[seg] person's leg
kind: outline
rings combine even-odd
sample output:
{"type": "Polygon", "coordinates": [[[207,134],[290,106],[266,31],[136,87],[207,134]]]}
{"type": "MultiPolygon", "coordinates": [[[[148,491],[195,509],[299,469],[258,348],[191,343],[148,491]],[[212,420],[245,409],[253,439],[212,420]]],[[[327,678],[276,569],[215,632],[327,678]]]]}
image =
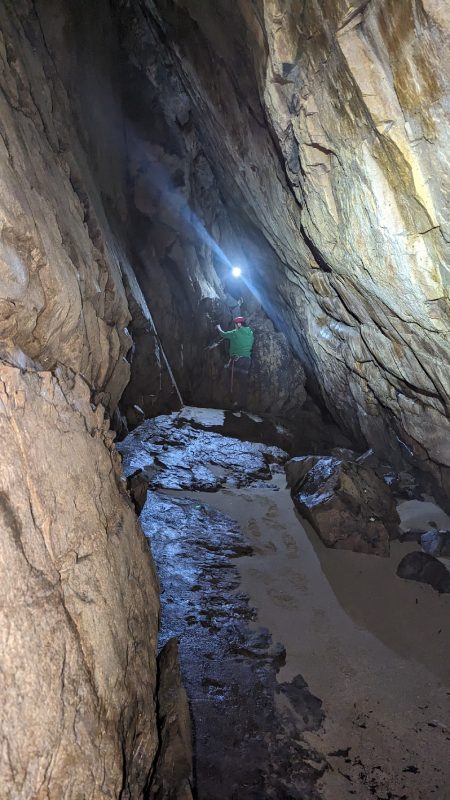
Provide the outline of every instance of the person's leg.
{"type": "Polygon", "coordinates": [[[231,408],[235,409],[234,408],[238,406],[238,388],[239,374],[236,368],[236,363],[234,359],[230,362],[230,392],[231,408]]]}
{"type": "Polygon", "coordinates": [[[239,371],[238,400],[239,408],[246,409],[248,400],[248,385],[249,379],[250,359],[246,358],[241,358],[238,363],[239,365],[239,371]]]}

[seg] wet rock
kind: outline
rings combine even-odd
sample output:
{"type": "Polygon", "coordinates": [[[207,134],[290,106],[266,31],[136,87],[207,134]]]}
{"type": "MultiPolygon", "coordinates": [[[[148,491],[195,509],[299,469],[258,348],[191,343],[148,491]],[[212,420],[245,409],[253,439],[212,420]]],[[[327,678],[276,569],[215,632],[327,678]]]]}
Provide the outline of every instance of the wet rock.
{"type": "Polygon", "coordinates": [[[334,447],[329,453],[334,457],[343,460],[351,460],[356,461],[361,455],[348,448],[342,447],[334,447]]]}
{"type": "Polygon", "coordinates": [[[116,435],[118,441],[125,437],[129,432],[126,418],[120,411],[118,407],[114,411],[111,420],[111,428],[115,431],[116,435]]]}
{"type": "Polygon", "coordinates": [[[446,566],[436,558],[430,554],[418,551],[415,551],[404,556],[397,569],[397,575],[402,578],[429,584],[440,593],[450,593],[450,573],[446,566]]]}
{"type": "Polygon", "coordinates": [[[291,682],[280,684],[277,689],[278,693],[285,695],[289,700],[294,710],[301,719],[301,726],[303,730],[316,730],[320,728],[325,716],[322,707],[322,701],[311,693],[305,681],[301,675],[296,675],[291,682]]]}
{"type": "Polygon", "coordinates": [[[126,483],[127,489],[131,497],[137,515],[140,514],[145,503],[148,487],[148,480],[140,469],[128,477],[126,483]]]}
{"type": "MultiPolygon", "coordinates": [[[[224,252],[238,252],[259,297],[281,329],[339,426],[390,456],[404,454],[429,471],[445,486],[450,462],[448,427],[448,300],[444,265],[448,263],[448,199],[445,140],[447,126],[448,25],[442,0],[429,0],[418,7],[412,0],[350,3],[333,0],[315,4],[265,0],[263,15],[258,4],[236,3],[223,14],[215,3],[151,1],[148,13],[136,22],[130,4],[122,4],[127,34],[124,45],[133,68],[135,92],[127,92],[130,116],[139,127],[132,145],[133,155],[144,138],[146,151],[132,158],[131,193],[143,223],[138,245],[152,265],[155,246],[161,260],[143,280],[148,297],[157,297],[158,324],[171,344],[171,359],[181,375],[186,362],[195,369],[196,391],[212,392],[203,377],[218,378],[219,352],[204,368],[204,355],[190,345],[193,319],[204,284],[210,299],[222,294],[209,261],[160,201],[160,187],[151,198],[146,177],[157,157],[180,189],[208,230],[217,231],[224,252]],[[147,108],[157,108],[157,125],[149,132],[147,108]],[[218,75],[213,70],[217,57],[226,67],[218,75]]],[[[281,375],[284,398],[290,376],[281,375]]]]}
{"type": "Polygon", "coordinates": [[[231,798],[300,798],[316,800],[316,783],[326,765],[302,737],[302,733],[319,723],[318,699],[308,699],[308,688],[299,677],[286,692],[291,692],[292,702],[280,708],[275,696],[278,689],[276,674],[285,658],[285,650],[281,644],[272,645],[270,631],[255,624],[255,613],[244,594],[238,593],[239,575],[232,560],[250,550],[243,532],[233,520],[204,503],[151,491],[141,516],[144,532],[150,538],[163,589],[161,636],[163,642],[175,635],[179,640],[180,658],[183,676],[190,700],[195,734],[195,770],[197,797],[227,800],[231,798]]]}
{"type": "Polygon", "coordinates": [[[181,679],[177,639],[173,638],[167,641],[158,657],[158,683],[157,706],[159,737],[159,750],[149,795],[150,800],[192,800],[192,792],[193,776],[192,772],[193,758],[191,724],[187,695],[181,679]]]}
{"type": "Polygon", "coordinates": [[[286,462],[285,467],[286,478],[288,486],[294,491],[303,481],[309,470],[321,460],[321,456],[302,456],[300,457],[295,457],[286,462]]]}
{"type": "Polygon", "coordinates": [[[295,434],[295,427],[289,427],[268,416],[263,417],[245,412],[237,414],[227,410],[218,412],[221,416],[220,420],[214,419],[202,423],[202,415],[198,413],[201,409],[189,407],[184,409],[181,413],[189,422],[193,428],[199,428],[244,441],[260,443],[276,446],[288,451],[292,448],[295,434]]]}
{"type": "Polygon", "coordinates": [[[408,529],[406,530],[400,530],[399,537],[398,537],[400,542],[417,542],[419,545],[423,530],[421,529],[408,529]]]}
{"type": "Polygon", "coordinates": [[[406,499],[414,499],[420,497],[420,491],[415,477],[410,473],[404,470],[398,472],[392,471],[386,472],[382,475],[385,482],[395,493],[398,497],[406,499]]]}
{"type": "MultiPolygon", "coordinates": [[[[389,540],[398,536],[399,519],[391,491],[372,469],[362,463],[346,461],[334,458],[321,458],[309,469],[293,491],[292,496],[301,513],[311,522],[322,540],[329,547],[353,550],[357,552],[381,555],[389,555],[389,540]]],[[[301,461],[292,468],[302,471],[303,465],[301,461]]]]}
{"type": "Polygon", "coordinates": [[[446,557],[450,556],[450,531],[439,530],[436,528],[432,528],[420,536],[420,543],[424,552],[436,557],[441,556],[446,557]]]}
{"type": "Polygon", "coordinates": [[[243,441],[216,433],[207,428],[194,427],[180,415],[175,413],[144,422],[117,446],[123,457],[124,471],[126,476],[152,462],[160,468],[149,484],[154,488],[177,489],[190,489],[213,491],[226,484],[244,486],[258,480],[268,481],[272,477],[271,466],[283,463],[287,457],[286,453],[278,447],[243,441]],[[221,475],[216,475],[217,468],[221,468],[221,475]]]}
{"type": "Polygon", "coordinates": [[[135,508],[136,513],[138,516],[141,512],[146,500],[148,488],[150,482],[158,471],[158,466],[149,466],[143,469],[139,469],[127,477],[126,482],[126,486],[135,508]]]}
{"type": "Polygon", "coordinates": [[[269,652],[270,656],[273,660],[274,666],[278,672],[286,663],[286,650],[285,646],[281,643],[277,642],[271,647],[269,652]]]}

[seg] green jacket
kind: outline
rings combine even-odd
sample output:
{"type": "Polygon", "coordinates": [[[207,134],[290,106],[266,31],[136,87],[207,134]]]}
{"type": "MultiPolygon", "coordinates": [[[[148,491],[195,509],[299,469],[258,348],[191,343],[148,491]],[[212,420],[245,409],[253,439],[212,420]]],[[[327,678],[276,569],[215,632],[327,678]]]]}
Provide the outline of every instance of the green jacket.
{"type": "Polygon", "coordinates": [[[251,357],[254,340],[254,335],[252,329],[247,326],[243,326],[234,330],[221,332],[220,335],[224,338],[228,339],[230,343],[230,356],[251,357]]]}

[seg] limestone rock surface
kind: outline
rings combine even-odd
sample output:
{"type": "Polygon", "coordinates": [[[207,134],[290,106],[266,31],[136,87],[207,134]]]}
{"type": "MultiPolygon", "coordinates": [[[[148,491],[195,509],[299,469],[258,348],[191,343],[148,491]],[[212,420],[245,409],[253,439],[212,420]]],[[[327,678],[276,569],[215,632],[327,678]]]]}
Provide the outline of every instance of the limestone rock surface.
{"type": "Polygon", "coordinates": [[[104,410],[112,415],[131,373],[127,357],[132,342],[127,326],[131,318],[124,282],[125,271],[131,274],[130,251],[120,223],[124,197],[120,159],[122,128],[111,124],[118,99],[113,90],[114,39],[105,4],[68,4],[5,0],[0,9],[0,405],[1,612],[0,702],[3,745],[0,757],[1,797],[10,800],[46,797],[50,800],[142,798],[159,744],[155,711],[158,584],[149,550],[120,479],[120,464],[104,410]],[[98,26],[101,19],[104,35],[100,42],[98,26]]]}
{"type": "Polygon", "coordinates": [[[221,289],[210,269],[221,275],[227,270],[220,253],[244,266],[247,282],[300,359],[311,387],[345,431],[392,460],[411,459],[448,489],[450,459],[448,413],[449,406],[448,181],[446,142],[449,118],[449,25],[439,1],[383,0],[353,4],[343,0],[315,3],[275,0],[200,3],[195,0],[145,0],[145,18],[129,6],[123,47],[130,53],[138,92],[133,100],[136,165],[133,189],[138,210],[156,220],[152,230],[158,257],[150,256],[151,234],[141,245],[150,262],[163,262],[171,284],[156,314],[180,332],[173,346],[173,361],[181,340],[188,349],[189,328],[199,307],[188,308],[188,284],[200,287],[202,296],[217,297],[221,289]],[[148,132],[136,107],[142,97],[161,122],[157,131],[148,132]],[[220,247],[184,246],[199,239],[191,211],[220,247]],[[183,244],[174,221],[174,202],[186,223],[183,244]],[[178,199],[160,203],[169,185],[178,199]],[[173,305],[186,307],[183,324],[173,305]],[[154,168],[155,160],[163,164],[163,175],[154,168]]]}
{"type": "Polygon", "coordinates": [[[1,555],[1,669],[0,673],[1,727],[4,744],[0,761],[1,796],[7,800],[24,800],[45,795],[51,800],[64,800],[76,797],[109,798],[141,798],[158,745],[153,695],[156,687],[156,646],[158,607],[158,584],[147,544],[120,481],[120,463],[101,409],[92,410],[87,383],[70,371],[60,369],[57,373],[24,371],[3,364],[0,373],[0,444],[3,455],[0,473],[1,555]]]}
{"type": "Polygon", "coordinates": [[[188,489],[202,491],[215,491],[223,485],[246,486],[257,481],[269,481],[272,476],[271,467],[283,464],[288,454],[279,447],[247,441],[194,425],[180,414],[174,413],[146,420],[117,445],[122,455],[124,472],[132,487],[134,475],[139,483],[140,477],[145,476],[150,487],[174,490],[188,489]]]}

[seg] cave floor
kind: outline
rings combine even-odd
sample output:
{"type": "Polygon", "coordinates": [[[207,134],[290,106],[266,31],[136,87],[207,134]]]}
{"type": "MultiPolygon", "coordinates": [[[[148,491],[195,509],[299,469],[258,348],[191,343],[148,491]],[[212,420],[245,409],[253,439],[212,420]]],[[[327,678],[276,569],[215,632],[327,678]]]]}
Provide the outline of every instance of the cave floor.
{"type": "MultiPolygon", "coordinates": [[[[148,441],[162,449],[159,457],[176,471],[149,495],[141,516],[143,530],[150,539],[162,586],[161,646],[170,636],[178,636],[183,676],[188,693],[194,726],[196,787],[198,800],[231,800],[295,798],[409,800],[450,797],[450,781],[448,771],[449,727],[450,597],[436,594],[429,586],[402,580],[395,575],[396,566],[412,544],[393,542],[389,559],[327,549],[295,512],[274,447],[265,454],[265,466],[252,463],[250,483],[236,476],[227,452],[230,440],[223,436],[221,456],[211,450],[211,435],[207,433],[199,465],[217,480],[206,482],[208,491],[187,490],[180,478],[180,463],[173,455],[181,440],[172,435],[170,421],[163,436],[153,427],[133,432],[125,448],[125,466],[143,465],[150,454],[148,441]]],[[[405,503],[402,515],[409,524],[420,517],[421,503],[405,503]]],[[[203,432],[195,432],[195,447],[201,445],[203,432]]],[[[221,448],[220,436],[213,444],[221,448]]]]}

